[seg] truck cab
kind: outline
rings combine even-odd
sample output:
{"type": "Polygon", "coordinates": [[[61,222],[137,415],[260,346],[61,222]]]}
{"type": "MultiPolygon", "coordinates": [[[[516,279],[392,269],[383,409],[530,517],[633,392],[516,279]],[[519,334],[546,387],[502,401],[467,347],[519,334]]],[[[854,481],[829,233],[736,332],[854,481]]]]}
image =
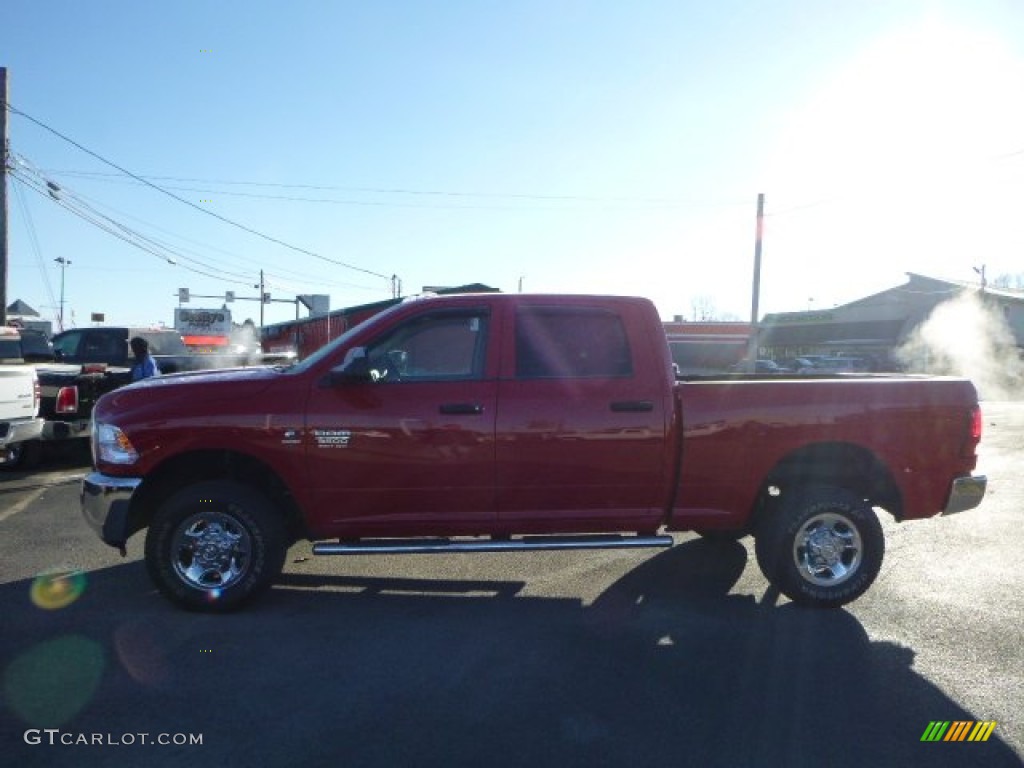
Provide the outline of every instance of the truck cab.
{"type": "Polygon", "coordinates": [[[172,373],[181,369],[190,354],[180,334],[172,329],[119,327],[89,327],[68,330],[53,336],[53,349],[57,362],[72,364],[103,364],[113,367],[131,368],[133,360],[129,346],[130,339],[139,336],[148,342],[150,352],[164,373],[172,373]]]}

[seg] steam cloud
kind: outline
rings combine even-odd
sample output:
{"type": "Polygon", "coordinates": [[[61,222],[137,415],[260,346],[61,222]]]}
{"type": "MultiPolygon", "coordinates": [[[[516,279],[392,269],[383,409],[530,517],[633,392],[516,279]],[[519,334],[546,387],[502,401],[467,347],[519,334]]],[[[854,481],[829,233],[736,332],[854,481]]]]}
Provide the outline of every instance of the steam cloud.
{"type": "Polygon", "coordinates": [[[971,379],[983,399],[992,400],[1018,399],[1024,392],[1022,381],[1024,367],[1013,334],[998,305],[986,301],[976,293],[965,293],[936,307],[925,322],[918,327],[907,341],[896,353],[897,360],[909,371],[961,376],[971,379]]]}
{"type": "Polygon", "coordinates": [[[244,347],[247,352],[252,353],[259,349],[260,343],[259,336],[252,324],[248,322],[240,325],[235,325],[231,333],[231,343],[237,345],[244,347]]]}

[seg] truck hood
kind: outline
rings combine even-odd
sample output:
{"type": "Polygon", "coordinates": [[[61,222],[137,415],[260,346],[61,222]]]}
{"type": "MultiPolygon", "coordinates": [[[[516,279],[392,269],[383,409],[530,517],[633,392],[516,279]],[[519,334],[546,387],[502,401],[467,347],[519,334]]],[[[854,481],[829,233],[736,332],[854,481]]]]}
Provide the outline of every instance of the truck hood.
{"type": "Polygon", "coordinates": [[[222,369],[179,373],[158,376],[129,384],[103,396],[97,405],[97,417],[101,417],[102,413],[135,410],[151,405],[162,409],[175,402],[186,400],[206,404],[227,401],[235,401],[257,395],[265,390],[286,375],[282,370],[268,367],[252,367],[248,368],[222,369]]]}

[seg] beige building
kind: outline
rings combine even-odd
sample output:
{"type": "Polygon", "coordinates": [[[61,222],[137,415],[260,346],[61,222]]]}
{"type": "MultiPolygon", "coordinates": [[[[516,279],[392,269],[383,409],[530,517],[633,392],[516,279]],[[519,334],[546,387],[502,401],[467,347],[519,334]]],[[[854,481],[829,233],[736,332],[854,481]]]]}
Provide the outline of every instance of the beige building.
{"type": "MultiPolygon", "coordinates": [[[[877,371],[904,368],[895,352],[907,345],[936,308],[943,303],[972,294],[981,299],[988,317],[998,319],[1011,344],[1015,344],[1019,352],[1024,350],[1024,292],[995,289],[974,284],[954,282],[908,273],[908,283],[829,310],[768,314],[760,325],[759,344],[764,354],[775,359],[793,357],[804,354],[848,355],[865,357],[877,371]]],[[[992,332],[994,324],[989,324],[984,332],[992,332]]]]}

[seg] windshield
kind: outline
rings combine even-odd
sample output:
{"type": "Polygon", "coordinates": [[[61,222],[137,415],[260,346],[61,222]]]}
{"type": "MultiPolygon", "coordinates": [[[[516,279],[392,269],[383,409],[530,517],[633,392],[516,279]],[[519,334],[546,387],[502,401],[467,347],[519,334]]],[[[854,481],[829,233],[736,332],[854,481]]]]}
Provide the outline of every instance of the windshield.
{"type": "Polygon", "coordinates": [[[315,351],[300,362],[286,369],[290,373],[301,373],[315,366],[322,360],[330,356],[340,347],[348,343],[357,331],[361,331],[365,326],[378,323],[386,319],[400,304],[386,310],[351,328],[340,336],[315,351]]]}

